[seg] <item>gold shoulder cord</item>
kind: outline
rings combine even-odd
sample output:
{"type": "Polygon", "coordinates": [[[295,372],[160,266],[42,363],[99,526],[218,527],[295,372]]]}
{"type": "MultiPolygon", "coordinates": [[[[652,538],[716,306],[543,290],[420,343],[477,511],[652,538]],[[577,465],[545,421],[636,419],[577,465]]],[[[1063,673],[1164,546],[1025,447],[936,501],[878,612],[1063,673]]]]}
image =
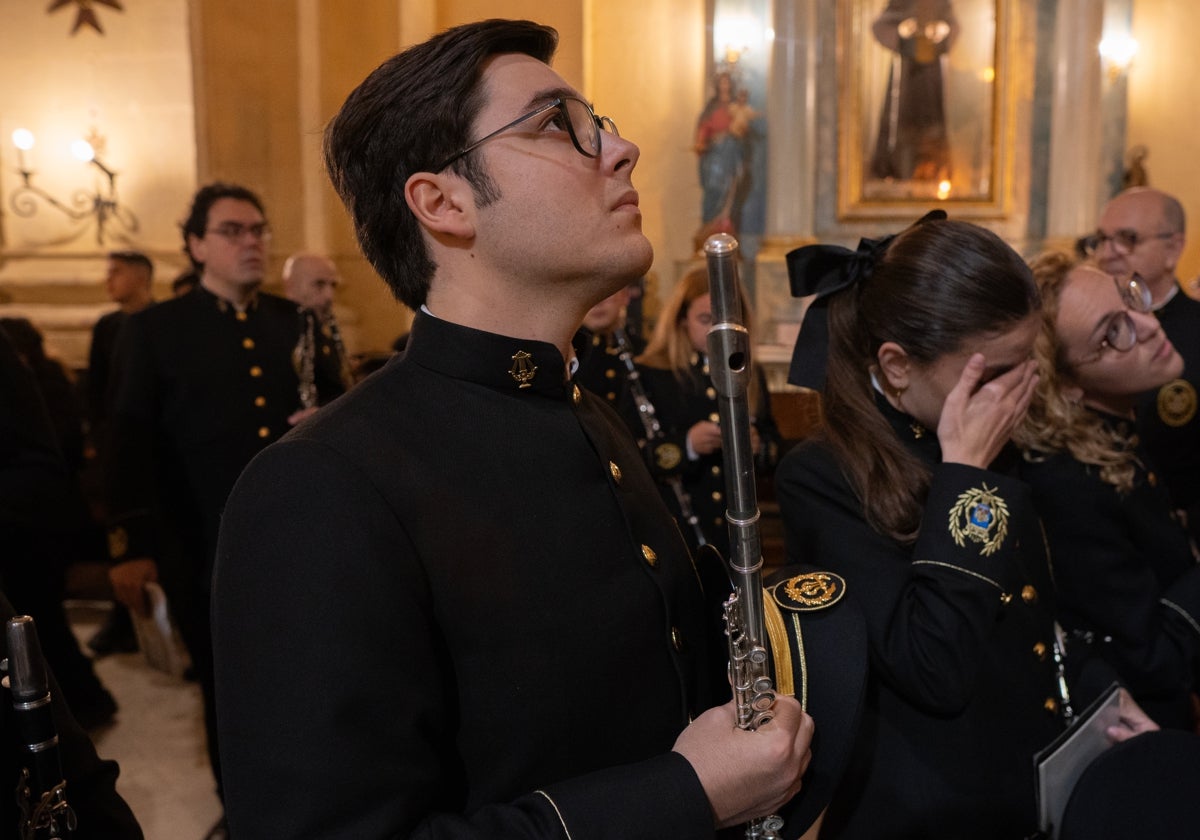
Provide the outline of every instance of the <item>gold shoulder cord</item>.
{"type": "MultiPolygon", "coordinates": [[[[791,696],[797,696],[794,677],[791,648],[788,637],[788,630],[782,613],[771,592],[767,590],[764,594],[764,623],[772,653],[777,688],[780,693],[791,696]]],[[[804,662],[804,650],[799,615],[794,613],[792,617],[801,658],[801,691],[799,697],[802,707],[807,709],[807,669],[804,662]]]]}

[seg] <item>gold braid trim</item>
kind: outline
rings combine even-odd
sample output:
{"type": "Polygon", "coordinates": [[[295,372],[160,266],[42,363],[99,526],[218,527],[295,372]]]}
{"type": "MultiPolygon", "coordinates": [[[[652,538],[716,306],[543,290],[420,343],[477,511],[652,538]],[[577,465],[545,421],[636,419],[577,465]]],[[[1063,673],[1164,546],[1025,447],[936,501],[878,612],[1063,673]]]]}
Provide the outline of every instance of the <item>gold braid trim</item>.
{"type": "Polygon", "coordinates": [[[764,592],[763,598],[764,608],[764,623],[774,661],[776,689],[780,693],[795,697],[795,691],[791,655],[791,649],[787,635],[787,629],[781,611],[770,593],[764,592]]]}
{"type": "Polygon", "coordinates": [[[806,712],[808,708],[807,691],[807,675],[808,671],[805,650],[800,618],[799,613],[793,613],[792,617],[800,659],[801,679],[801,690],[799,698],[802,707],[806,712]]]}

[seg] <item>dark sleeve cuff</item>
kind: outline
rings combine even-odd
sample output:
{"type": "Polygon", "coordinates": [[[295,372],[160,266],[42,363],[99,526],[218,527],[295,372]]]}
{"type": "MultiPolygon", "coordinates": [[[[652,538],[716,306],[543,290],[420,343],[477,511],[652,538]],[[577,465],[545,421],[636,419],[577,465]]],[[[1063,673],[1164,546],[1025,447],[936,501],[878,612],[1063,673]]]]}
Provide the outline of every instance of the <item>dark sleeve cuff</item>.
{"type": "Polygon", "coordinates": [[[1200,644],[1200,567],[1194,567],[1180,577],[1166,590],[1161,599],[1163,606],[1167,608],[1173,619],[1191,630],[1196,641],[1200,644]]]}
{"type": "Polygon", "coordinates": [[[685,758],[677,753],[670,752],[634,765],[612,768],[548,786],[541,792],[552,804],[571,840],[597,840],[619,836],[625,838],[709,838],[715,834],[711,807],[693,768],[685,758]]]}

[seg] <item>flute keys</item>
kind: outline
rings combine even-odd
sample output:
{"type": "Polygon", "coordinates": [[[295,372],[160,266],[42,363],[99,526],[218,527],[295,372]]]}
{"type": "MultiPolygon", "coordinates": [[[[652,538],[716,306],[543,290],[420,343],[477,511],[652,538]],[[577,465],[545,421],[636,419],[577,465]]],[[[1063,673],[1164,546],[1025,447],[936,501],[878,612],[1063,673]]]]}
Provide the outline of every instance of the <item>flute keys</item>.
{"type": "Polygon", "coordinates": [[[775,696],[773,692],[767,692],[754,695],[750,702],[751,708],[758,712],[765,712],[773,707],[775,700],[775,696]]]}

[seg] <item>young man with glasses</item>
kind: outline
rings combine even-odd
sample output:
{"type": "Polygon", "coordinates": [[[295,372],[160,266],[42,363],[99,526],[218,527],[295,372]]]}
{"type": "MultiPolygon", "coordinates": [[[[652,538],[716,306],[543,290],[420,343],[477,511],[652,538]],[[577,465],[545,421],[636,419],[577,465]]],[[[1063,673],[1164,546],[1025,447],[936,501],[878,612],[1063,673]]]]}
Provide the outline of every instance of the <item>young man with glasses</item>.
{"type": "Polygon", "coordinates": [[[258,451],[284,434],[300,417],[299,377],[292,356],[300,337],[301,316],[295,303],[258,290],[265,276],[269,231],[260,198],[244,187],[215,183],[198,190],[183,226],[184,249],[201,277],[197,289],[129,316],[117,343],[109,444],[105,464],[112,580],[117,599],[139,614],[147,611],[145,583],[157,580],[165,591],[204,694],[210,756],[219,786],[209,624],[210,584],[220,513],[238,474],[258,451]]]}
{"type": "Polygon", "coordinates": [[[1185,244],[1185,214],[1179,201],[1171,195],[1151,188],[1140,187],[1126,190],[1109,201],[1102,213],[1098,229],[1087,241],[1088,249],[1103,270],[1119,278],[1136,273],[1150,290],[1152,307],[1164,330],[1185,361],[1183,374],[1148,392],[1138,406],[1138,425],[1141,438],[1176,507],[1185,512],[1189,531],[1200,542],[1200,360],[1200,303],[1183,292],[1175,272],[1185,244]]]}
{"type": "Polygon", "coordinates": [[[709,616],[686,548],[620,418],[572,380],[571,338],[591,306],[644,274],[652,259],[631,177],[640,152],[547,66],[558,40],[554,30],[524,21],[486,21],[449,30],[388,60],[351,94],[325,133],[327,167],[353,217],[362,249],[399,299],[417,311],[405,354],[255,460],[240,479],[226,508],[218,554],[213,615],[228,812],[234,836],[324,837],[694,838],[772,811],[795,794],[808,761],[813,723],[790,697],[776,700],[776,719],[754,733],[735,729],[732,706],[709,708],[719,691],[709,616]]]}

